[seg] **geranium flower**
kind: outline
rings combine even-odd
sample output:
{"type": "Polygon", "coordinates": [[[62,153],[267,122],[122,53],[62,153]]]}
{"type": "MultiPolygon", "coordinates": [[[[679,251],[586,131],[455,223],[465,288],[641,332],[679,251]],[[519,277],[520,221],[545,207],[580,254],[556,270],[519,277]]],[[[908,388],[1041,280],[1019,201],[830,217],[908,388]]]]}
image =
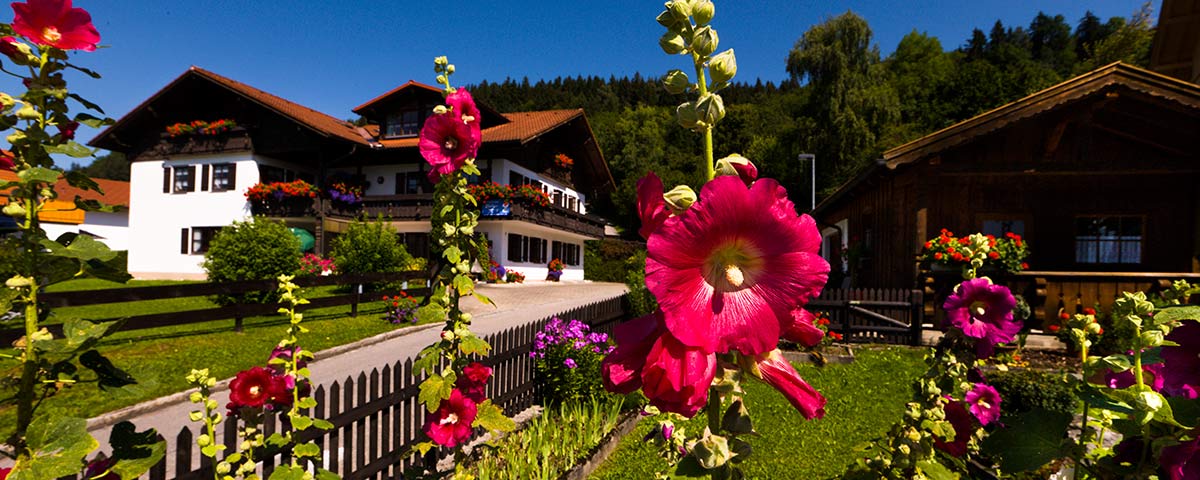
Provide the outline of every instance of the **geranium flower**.
{"type": "Polygon", "coordinates": [[[668,332],[664,331],[656,340],[650,349],[642,374],[641,380],[643,392],[653,405],[664,411],[677,413],[689,418],[695,415],[706,403],[709,389],[715,376],[716,364],[716,357],[714,353],[707,353],[696,347],[691,347],[681,342],[668,332]]]}
{"type": "Polygon", "coordinates": [[[1194,438],[1189,441],[1163,448],[1159,461],[1170,480],[1189,480],[1200,479],[1200,437],[1196,437],[1200,432],[1194,430],[1191,434],[1194,438]]]}
{"type": "Polygon", "coordinates": [[[615,349],[603,359],[601,366],[602,382],[607,391],[622,394],[631,393],[642,386],[641,375],[651,349],[665,330],[662,326],[662,311],[658,311],[614,326],[613,337],[616,343],[615,349]]]}
{"type": "Polygon", "coordinates": [[[1161,351],[1163,362],[1162,373],[1164,390],[1170,395],[1196,399],[1200,393],[1200,357],[1196,352],[1200,351],[1200,322],[1187,320],[1167,336],[1166,340],[1177,343],[1179,346],[1164,346],[1161,351]]]}
{"type": "Polygon", "coordinates": [[[999,392],[991,386],[984,383],[975,383],[973,389],[965,394],[965,401],[969,406],[970,413],[978,419],[981,425],[987,425],[999,418],[1001,411],[1000,407],[1001,399],[999,392]]]}
{"type": "Polygon", "coordinates": [[[824,407],[827,401],[820,393],[804,381],[796,371],[790,362],[784,359],[780,351],[776,349],[768,353],[756,356],[756,375],[783,394],[794,407],[807,419],[822,418],[825,414],[824,407]]]}
{"type": "Polygon", "coordinates": [[[456,382],[456,388],[460,389],[467,398],[477,403],[482,403],[486,397],[485,394],[486,384],[492,373],[493,369],[478,362],[474,362],[463,368],[463,374],[456,382]]]}
{"type": "Polygon", "coordinates": [[[966,410],[961,402],[948,397],[949,401],[943,408],[946,420],[950,422],[955,432],[953,440],[949,441],[943,440],[940,436],[934,435],[934,441],[935,447],[955,457],[960,457],[968,454],[968,443],[975,427],[972,421],[972,415],[966,410]]]}
{"type": "Polygon", "coordinates": [[[452,113],[433,115],[427,119],[422,129],[418,145],[421,154],[432,167],[428,174],[430,181],[436,183],[441,176],[452,173],[462,166],[468,159],[476,156],[481,143],[481,136],[477,121],[468,125],[452,113]]]}
{"type": "Polygon", "coordinates": [[[954,293],[948,297],[943,306],[949,322],[962,330],[965,335],[976,339],[976,353],[981,357],[989,357],[994,351],[994,344],[1012,342],[1015,335],[1020,331],[1021,323],[1014,320],[1012,311],[1017,302],[1007,287],[993,284],[987,276],[962,282],[956,287],[954,293]]]}
{"type": "Polygon", "coordinates": [[[638,233],[645,239],[649,239],[650,235],[662,225],[671,214],[663,197],[663,183],[653,172],[649,172],[636,183],[637,193],[637,207],[641,225],[638,233]]]}
{"type": "Polygon", "coordinates": [[[65,50],[77,50],[94,51],[100,39],[100,35],[92,23],[90,15],[85,9],[73,8],[71,0],[27,0],[27,3],[13,3],[12,7],[15,14],[12,25],[13,31],[29,39],[36,44],[49,46],[65,50]]]}
{"type": "Polygon", "coordinates": [[[230,384],[230,402],[229,406],[231,410],[242,407],[261,407],[275,397],[279,396],[278,390],[284,388],[282,382],[272,370],[260,366],[256,366],[238,373],[230,384]]]}
{"type": "Polygon", "coordinates": [[[662,307],[666,328],[683,344],[700,348],[707,352],[724,352],[735,349],[748,356],[764,353],[775,348],[782,326],[792,321],[792,310],[818,294],[826,282],[830,266],[818,253],[821,238],[811,217],[797,214],[783,187],[771,179],[761,179],[748,189],[737,176],[720,176],[703,186],[698,200],[689,209],[667,220],[648,240],[647,285],[662,307]]]}
{"type": "Polygon", "coordinates": [[[477,413],[477,404],[465,396],[457,389],[453,389],[449,399],[443,399],[438,409],[428,414],[422,430],[434,443],[447,447],[454,447],[469,440],[472,432],[472,425],[477,413]]]}

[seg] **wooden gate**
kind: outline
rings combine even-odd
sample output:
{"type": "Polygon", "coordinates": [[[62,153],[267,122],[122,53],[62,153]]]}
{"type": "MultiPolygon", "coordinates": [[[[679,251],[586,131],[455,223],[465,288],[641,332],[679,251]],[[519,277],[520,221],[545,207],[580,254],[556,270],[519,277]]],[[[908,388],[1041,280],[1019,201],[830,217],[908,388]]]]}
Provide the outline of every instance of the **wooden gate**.
{"type": "Polygon", "coordinates": [[[919,290],[891,289],[825,289],[819,297],[810,301],[806,307],[809,311],[826,313],[830,320],[829,330],[840,333],[844,342],[920,345],[924,318],[923,293],[919,290]]]}

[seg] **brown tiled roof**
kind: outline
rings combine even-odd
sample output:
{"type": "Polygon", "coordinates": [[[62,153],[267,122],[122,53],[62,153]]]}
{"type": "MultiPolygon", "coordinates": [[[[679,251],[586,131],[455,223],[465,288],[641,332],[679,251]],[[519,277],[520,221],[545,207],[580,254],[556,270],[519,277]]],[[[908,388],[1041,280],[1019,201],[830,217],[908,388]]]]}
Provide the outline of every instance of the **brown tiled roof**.
{"type": "Polygon", "coordinates": [[[356,132],[356,127],[352,124],[261,90],[192,65],[189,71],[200,75],[255,101],[324,135],[339,137],[356,143],[367,144],[366,139],[356,132]]]}
{"type": "MultiPolygon", "coordinates": [[[[109,205],[129,207],[130,182],[102,179],[93,179],[105,193],[89,190],[85,191],[72,186],[61,177],[55,185],[55,190],[58,195],[57,199],[47,203],[39,216],[39,220],[57,223],[67,223],[76,224],[83,223],[85,212],[74,208],[74,198],[78,196],[84,199],[97,200],[104,204],[109,205]]],[[[14,181],[18,180],[17,175],[10,171],[0,169],[0,182],[14,181]]],[[[0,195],[0,206],[8,203],[8,195],[0,195]]]]}
{"type": "MultiPolygon", "coordinates": [[[[529,112],[508,113],[502,114],[510,122],[485,129],[482,132],[482,143],[518,141],[523,143],[533,139],[584,114],[583,109],[566,109],[562,110],[553,110],[529,112]]],[[[417,146],[419,140],[418,136],[405,138],[380,140],[380,143],[386,148],[409,148],[417,146]]]]}

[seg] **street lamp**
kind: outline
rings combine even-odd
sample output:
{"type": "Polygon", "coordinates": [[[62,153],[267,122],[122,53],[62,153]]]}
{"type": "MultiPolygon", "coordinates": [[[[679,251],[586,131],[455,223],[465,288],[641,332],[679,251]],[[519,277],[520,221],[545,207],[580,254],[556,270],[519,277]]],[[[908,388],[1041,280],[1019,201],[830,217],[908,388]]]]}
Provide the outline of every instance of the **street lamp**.
{"type": "Polygon", "coordinates": [[[816,176],[815,167],[816,159],[815,154],[802,153],[798,155],[798,161],[804,161],[806,160],[811,161],[812,168],[811,169],[812,178],[811,201],[810,213],[815,209],[816,201],[815,203],[816,195],[816,176]]]}

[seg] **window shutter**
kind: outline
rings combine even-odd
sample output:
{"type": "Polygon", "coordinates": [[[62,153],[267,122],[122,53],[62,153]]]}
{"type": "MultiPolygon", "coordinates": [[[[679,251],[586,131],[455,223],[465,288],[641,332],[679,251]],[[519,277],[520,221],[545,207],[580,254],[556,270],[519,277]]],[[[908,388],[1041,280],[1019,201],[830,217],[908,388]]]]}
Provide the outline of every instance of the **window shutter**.
{"type": "Polygon", "coordinates": [[[185,255],[189,253],[190,237],[188,228],[181,228],[181,254],[185,255]]]}
{"type": "Polygon", "coordinates": [[[227,190],[236,190],[236,163],[232,163],[228,165],[228,177],[227,190]]]}
{"type": "Polygon", "coordinates": [[[520,236],[521,240],[521,262],[529,262],[529,237],[524,236],[520,236]]]}
{"type": "Polygon", "coordinates": [[[521,261],[520,248],[521,250],[521,236],[514,234],[508,234],[508,253],[507,257],[509,261],[517,262],[521,261]]]}
{"type": "Polygon", "coordinates": [[[547,246],[548,242],[544,239],[540,240],[541,244],[541,258],[540,263],[546,263],[550,260],[547,257],[548,253],[547,250],[547,246]]]}
{"type": "Polygon", "coordinates": [[[207,164],[202,165],[200,183],[200,191],[209,191],[209,186],[210,166],[207,164]]]}
{"type": "Polygon", "coordinates": [[[407,184],[405,180],[405,176],[404,173],[399,173],[399,172],[395,174],[395,179],[394,194],[399,195],[405,193],[404,188],[405,190],[407,184]]]}
{"type": "Polygon", "coordinates": [[[172,168],[165,166],[163,168],[163,193],[171,193],[172,175],[172,168]]]}
{"type": "Polygon", "coordinates": [[[196,167],[193,165],[187,167],[188,175],[188,192],[192,192],[196,191],[196,167]]]}

